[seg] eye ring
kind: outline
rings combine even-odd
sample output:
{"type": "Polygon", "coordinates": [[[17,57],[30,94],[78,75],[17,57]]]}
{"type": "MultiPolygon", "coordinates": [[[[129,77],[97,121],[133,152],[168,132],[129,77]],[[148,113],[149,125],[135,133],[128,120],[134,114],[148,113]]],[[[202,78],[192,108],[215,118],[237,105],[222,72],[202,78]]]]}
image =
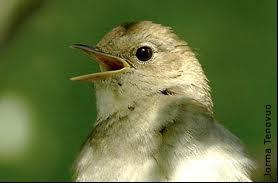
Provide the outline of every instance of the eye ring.
{"type": "Polygon", "coordinates": [[[140,47],[136,50],[136,54],[135,55],[139,61],[144,62],[149,61],[153,56],[153,51],[151,47],[147,46],[144,46],[140,47]]]}

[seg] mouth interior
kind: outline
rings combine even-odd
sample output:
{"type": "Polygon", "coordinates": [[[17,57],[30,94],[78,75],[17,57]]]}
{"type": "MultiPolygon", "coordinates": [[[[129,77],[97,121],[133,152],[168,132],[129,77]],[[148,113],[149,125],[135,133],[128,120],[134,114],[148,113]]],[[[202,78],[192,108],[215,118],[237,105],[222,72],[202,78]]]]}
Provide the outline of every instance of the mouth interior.
{"type": "Polygon", "coordinates": [[[120,57],[105,53],[104,53],[97,49],[86,45],[80,44],[75,44],[71,47],[79,49],[84,52],[90,57],[95,59],[98,63],[100,67],[101,72],[78,76],[71,78],[71,80],[76,81],[96,81],[96,80],[108,78],[116,74],[124,73],[130,66],[128,62],[120,57]]]}
{"type": "Polygon", "coordinates": [[[125,67],[123,63],[123,62],[120,61],[115,58],[109,57],[103,55],[99,55],[95,57],[97,58],[96,59],[100,61],[100,63],[99,61],[101,67],[100,67],[102,72],[105,71],[114,71],[123,69],[125,67]]]}

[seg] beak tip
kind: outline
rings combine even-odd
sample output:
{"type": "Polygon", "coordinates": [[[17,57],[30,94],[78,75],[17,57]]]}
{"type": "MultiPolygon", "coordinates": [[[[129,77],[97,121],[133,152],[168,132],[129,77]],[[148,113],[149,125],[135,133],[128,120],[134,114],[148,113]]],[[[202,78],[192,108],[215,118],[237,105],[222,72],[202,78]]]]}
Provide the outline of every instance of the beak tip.
{"type": "Polygon", "coordinates": [[[73,44],[69,46],[70,48],[75,49],[79,49],[77,48],[81,49],[79,48],[85,45],[80,44],[73,44]]]}
{"type": "Polygon", "coordinates": [[[74,49],[75,48],[74,45],[71,45],[68,47],[74,49]]]}
{"type": "Polygon", "coordinates": [[[95,50],[95,48],[84,44],[73,44],[69,46],[70,48],[77,49],[87,52],[94,52],[95,50]]]}
{"type": "Polygon", "coordinates": [[[73,77],[69,79],[72,81],[76,81],[76,79],[77,78],[73,77]]]}

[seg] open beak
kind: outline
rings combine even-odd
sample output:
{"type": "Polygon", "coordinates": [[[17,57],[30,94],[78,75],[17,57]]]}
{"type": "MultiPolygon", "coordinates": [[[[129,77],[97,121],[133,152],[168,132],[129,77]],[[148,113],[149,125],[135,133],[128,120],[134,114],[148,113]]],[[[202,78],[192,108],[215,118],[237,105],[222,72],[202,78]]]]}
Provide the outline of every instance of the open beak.
{"type": "Polygon", "coordinates": [[[125,72],[130,66],[125,60],[119,57],[104,53],[93,47],[81,44],[74,44],[70,46],[73,48],[79,49],[87,54],[91,57],[93,56],[97,61],[99,63],[101,72],[91,74],[83,75],[71,78],[71,80],[76,81],[93,81],[110,77],[117,74],[125,72]]]}

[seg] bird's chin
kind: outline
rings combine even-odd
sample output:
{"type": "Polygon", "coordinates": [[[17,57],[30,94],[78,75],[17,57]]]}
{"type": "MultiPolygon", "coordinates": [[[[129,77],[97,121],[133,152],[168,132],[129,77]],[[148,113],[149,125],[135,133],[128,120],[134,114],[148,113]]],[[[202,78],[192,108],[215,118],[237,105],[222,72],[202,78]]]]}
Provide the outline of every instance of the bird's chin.
{"type": "Polygon", "coordinates": [[[123,59],[119,57],[99,51],[98,49],[85,45],[79,44],[75,44],[71,46],[71,47],[79,49],[89,55],[89,57],[93,57],[96,58],[97,62],[99,63],[101,72],[83,75],[71,78],[71,80],[76,81],[92,81],[101,80],[113,77],[113,76],[125,73],[130,67],[130,65],[123,59]]]}

